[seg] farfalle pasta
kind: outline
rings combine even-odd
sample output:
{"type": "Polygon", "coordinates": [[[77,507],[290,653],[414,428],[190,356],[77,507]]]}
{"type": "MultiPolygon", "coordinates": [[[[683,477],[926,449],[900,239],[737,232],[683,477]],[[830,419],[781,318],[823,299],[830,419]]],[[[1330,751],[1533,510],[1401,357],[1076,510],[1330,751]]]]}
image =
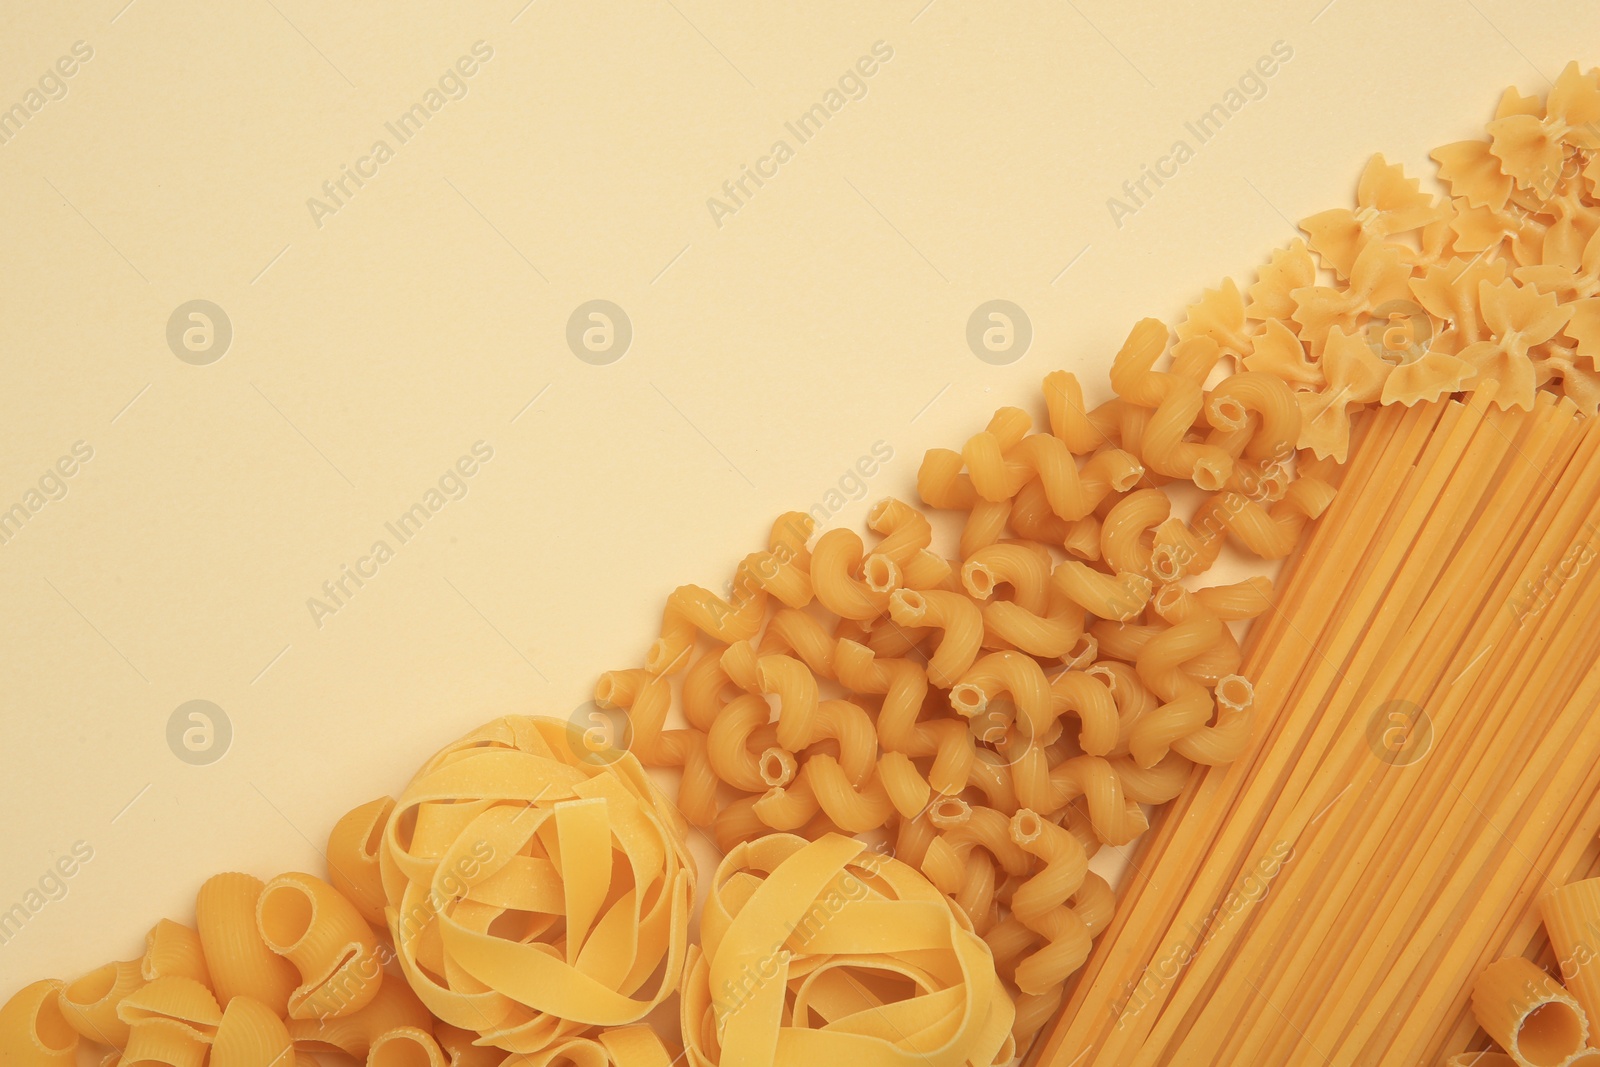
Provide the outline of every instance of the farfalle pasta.
{"type": "Polygon", "coordinates": [[[694,879],[680,818],[627,752],[609,762],[589,763],[568,724],[559,720],[509,716],[492,722],[447,746],[423,766],[400,797],[385,830],[381,860],[389,929],[403,974],[432,1013],[447,1023],[479,1032],[485,1042],[518,1053],[535,1053],[589,1029],[636,1023],[676,989],[685,958],[694,879]]]}

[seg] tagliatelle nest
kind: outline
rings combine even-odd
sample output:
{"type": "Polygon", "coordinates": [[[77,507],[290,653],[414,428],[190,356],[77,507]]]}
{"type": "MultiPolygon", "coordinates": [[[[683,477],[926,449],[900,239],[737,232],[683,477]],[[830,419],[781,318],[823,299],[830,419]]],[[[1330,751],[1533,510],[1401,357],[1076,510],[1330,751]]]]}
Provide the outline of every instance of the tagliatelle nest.
{"type": "Polygon", "coordinates": [[[861,842],[830,833],[812,843],[791,834],[772,834],[735,847],[720,865],[701,922],[702,951],[693,949],[682,998],[682,1026],[688,1064],[699,1067],[727,1064],[773,1064],[782,1067],[823,1064],[851,1067],[928,1064],[938,1067],[983,1067],[1012,1058],[1014,1008],[995,971],[992,956],[965,916],[913,867],[875,852],[861,842]]]}
{"type": "Polygon", "coordinates": [[[616,751],[599,760],[563,720],[516,716],[498,719],[447,746],[424,765],[404,791],[385,829],[380,857],[388,924],[404,974],[423,1003],[444,1022],[481,1034],[479,1043],[519,1053],[535,1053],[598,1028],[635,1024],[676,989],[685,963],[695,877],[685,843],[686,826],[630,753],[616,751]]]}

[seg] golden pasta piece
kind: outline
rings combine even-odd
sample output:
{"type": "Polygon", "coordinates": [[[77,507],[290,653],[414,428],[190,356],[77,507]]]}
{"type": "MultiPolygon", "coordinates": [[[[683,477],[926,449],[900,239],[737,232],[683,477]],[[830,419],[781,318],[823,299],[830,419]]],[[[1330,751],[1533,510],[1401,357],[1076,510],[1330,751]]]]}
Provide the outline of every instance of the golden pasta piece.
{"type": "Polygon", "coordinates": [[[337,822],[330,834],[327,852],[330,882],[359,912],[368,923],[382,927],[385,902],[379,869],[378,852],[384,827],[394,807],[393,798],[385,796],[354,808],[337,822]]]}
{"type": "Polygon", "coordinates": [[[1489,123],[1490,150],[1500,162],[1502,170],[1524,188],[1548,190],[1562,169],[1566,149],[1570,147],[1586,151],[1600,150],[1600,135],[1595,134],[1595,124],[1600,121],[1600,90],[1572,62],[1567,65],[1550,91],[1543,118],[1533,115],[1509,115],[1489,123]]]}
{"type": "Polygon", "coordinates": [[[922,1062],[986,1065],[1011,1058],[1014,1009],[995,973],[989,950],[939,892],[907,864],[869,852],[860,842],[829,834],[812,843],[791,835],[773,835],[735,848],[719,866],[702,922],[702,950],[693,952],[681,1008],[687,1062],[694,1067],[722,1064],[815,1063],[838,1059],[863,1067],[922,1062]]]}
{"type": "Polygon", "coordinates": [[[1496,339],[1470,344],[1460,352],[1460,358],[1475,369],[1479,380],[1495,380],[1501,385],[1494,402],[1501,407],[1532,408],[1535,388],[1535,372],[1528,350],[1554,337],[1572,316],[1571,306],[1558,305],[1556,297],[1508,280],[1497,285],[1480,282],[1479,299],[1485,320],[1496,339]]]}
{"type": "MultiPolygon", "coordinates": [[[[346,1016],[287,1020],[287,1030],[298,1048],[313,1051],[339,1052],[357,1059],[364,1059],[374,1041],[385,1032],[404,1027],[428,1030],[435,1020],[406,981],[390,980],[382,983],[374,997],[364,1008],[346,1016]]],[[[490,1067],[499,1060],[476,1055],[467,1058],[472,1067],[490,1067]]]]}
{"type": "Polygon", "coordinates": [[[249,874],[227,873],[214,876],[201,887],[196,899],[196,926],[217,999],[224,1004],[237,995],[251,996],[281,1015],[287,1014],[289,997],[299,983],[293,965],[267,948],[256,926],[256,906],[265,884],[249,874]]]}
{"type": "Polygon", "coordinates": [[[0,1061],[8,1067],[74,1067],[80,1036],[60,1010],[61,981],[43,980],[26,986],[11,997],[0,1009],[0,1061]]]}
{"type": "Polygon", "coordinates": [[[1594,940],[1600,929],[1600,879],[1585,879],[1549,890],[1539,900],[1539,910],[1558,962],[1561,980],[1590,1020],[1600,1020],[1600,958],[1594,940]]]}
{"type": "Polygon", "coordinates": [[[210,1067],[295,1067],[294,1047],[285,1024],[270,1008],[246,996],[236,996],[228,1004],[222,1015],[210,1052],[210,1067]]]}
{"type": "Polygon", "coordinates": [[[119,1061],[122,1067],[202,1067],[210,1050],[210,1042],[188,1025],[170,1018],[152,1017],[138,1020],[131,1025],[129,1039],[119,1061]]]}
{"type": "Polygon", "coordinates": [[[59,1006],[62,1016],[81,1035],[94,1042],[122,1049],[128,1040],[128,1024],[117,1015],[117,1007],[125,997],[145,984],[138,960],[106,964],[65,985],[59,994],[59,1006]]]}
{"type": "Polygon", "coordinates": [[[431,1034],[422,1028],[402,1027],[384,1032],[373,1041],[366,1058],[366,1067],[448,1067],[450,1060],[431,1034]]]}
{"type": "MultiPolygon", "coordinates": [[[[1268,323],[1278,319],[1285,327],[1295,307],[1291,293],[1296,289],[1312,285],[1316,277],[1316,265],[1303,238],[1295,238],[1287,247],[1275,250],[1271,255],[1267,264],[1259,269],[1257,282],[1249,288],[1245,313],[1247,318],[1268,323]]],[[[1257,337],[1254,355],[1260,353],[1261,338],[1257,337]]]]}
{"type": "Polygon", "coordinates": [[[199,934],[193,929],[163,918],[147,933],[145,954],[140,962],[140,975],[147,981],[165,977],[186,977],[210,988],[212,984],[199,934]]]}
{"type": "Polygon", "coordinates": [[[151,981],[125,995],[118,1004],[116,1011],[119,1019],[133,1026],[150,1019],[163,1019],[180,1023],[198,1036],[209,1040],[221,1020],[221,1008],[210,990],[191,979],[180,977],[166,977],[151,981]]]}
{"type": "Polygon", "coordinates": [[[390,930],[401,969],[425,1005],[445,1023],[478,1031],[486,1042],[513,1052],[534,1053],[594,1026],[626,1025],[640,1020],[677,988],[685,957],[695,872],[685,844],[686,825],[629,752],[618,752],[613,762],[587,762],[571,743],[565,721],[510,716],[493,721],[446,747],[426,763],[407,786],[385,831],[381,861],[390,930]]]}
{"type": "MultiPolygon", "coordinates": [[[[1234,458],[1223,449],[1185,440],[1204,404],[1200,385],[1180,375],[1154,371],[1155,364],[1167,350],[1168,328],[1158,320],[1146,318],[1137,323],[1112,362],[1111,375],[1112,386],[1123,399],[1154,409],[1136,452],[1145,465],[1161,474],[1189,479],[1202,488],[1214,490],[1223,487],[1232,471],[1234,458]]],[[[1126,433],[1122,447],[1132,449],[1126,433]]]]}
{"type": "Polygon", "coordinates": [[[475,1044],[478,1034],[444,1023],[436,1023],[433,1028],[433,1037],[446,1056],[450,1067],[495,1067],[509,1055],[506,1050],[475,1044]]]}
{"type": "Polygon", "coordinates": [[[1308,234],[1310,247],[1342,277],[1354,278],[1354,262],[1369,241],[1419,229],[1440,217],[1441,208],[1430,195],[1420,190],[1418,179],[1407,179],[1400,165],[1388,165],[1381,153],[1371,157],[1363,171],[1358,185],[1356,210],[1335,209],[1314,215],[1302,221],[1299,226],[1308,234]]]}
{"type": "Polygon", "coordinates": [[[257,901],[256,916],[259,933],[269,949],[289,960],[300,973],[301,982],[288,999],[288,1016],[295,1019],[350,1014],[369,1003],[382,981],[381,962],[377,955],[377,937],[353,904],[329,884],[309,874],[295,872],[279,876],[266,885],[257,901]]]}
{"type": "Polygon", "coordinates": [[[1326,348],[1321,361],[1327,383],[1322,391],[1295,394],[1303,415],[1298,446],[1310,450],[1319,458],[1331,457],[1343,463],[1349,448],[1351,409],[1380,400],[1384,384],[1394,368],[1378,358],[1361,335],[1349,334],[1336,325],[1328,335],[1326,348]]]}
{"type": "Polygon", "coordinates": [[[1552,1067],[1563,1064],[1585,1046],[1590,1027],[1582,1008],[1558,983],[1534,963],[1523,957],[1508,957],[1492,964],[1480,974],[1472,990],[1472,1009],[1484,1031],[1524,1067],[1552,1067]]]}

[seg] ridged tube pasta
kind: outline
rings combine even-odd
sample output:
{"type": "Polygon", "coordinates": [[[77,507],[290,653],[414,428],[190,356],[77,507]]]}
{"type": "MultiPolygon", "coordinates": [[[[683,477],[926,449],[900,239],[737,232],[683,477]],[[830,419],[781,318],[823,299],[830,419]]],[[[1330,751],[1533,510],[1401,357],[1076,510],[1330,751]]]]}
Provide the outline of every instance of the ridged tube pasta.
{"type": "Polygon", "coordinates": [[[327,882],[305,873],[294,872],[278,876],[266,885],[257,903],[257,925],[263,940],[270,949],[289,960],[299,972],[301,981],[288,1000],[289,1018],[347,1015],[370,1003],[383,978],[375,934],[355,906],[327,882]]]}
{"type": "Polygon", "coordinates": [[[214,876],[203,884],[196,897],[196,926],[215,994],[223,1004],[240,995],[252,997],[282,1015],[287,1015],[289,998],[300,982],[292,964],[270,950],[260,936],[256,922],[256,905],[265,883],[248,874],[233,872],[214,876]]]}
{"type": "Polygon", "coordinates": [[[1085,404],[1081,385],[1075,375],[1060,370],[1049,373],[1043,380],[1042,389],[1052,433],[1063,441],[1074,454],[1088,454],[1110,442],[1116,425],[1114,414],[1103,409],[1089,410],[1085,404]]]}
{"type": "Polygon", "coordinates": [[[889,598],[888,607],[891,620],[901,626],[930,627],[943,631],[938,646],[927,662],[928,679],[939,688],[949,688],[971,667],[981,647],[984,631],[983,616],[978,606],[964,594],[948,591],[899,589],[889,598]]]}
{"type": "Polygon", "coordinates": [[[874,619],[885,613],[890,595],[900,585],[900,568],[890,557],[876,554],[867,555],[863,541],[854,531],[841,528],[824,533],[813,548],[811,564],[811,577],[817,600],[830,611],[844,619],[863,621],[874,619]]]}
{"type": "Polygon", "coordinates": [[[1525,957],[1506,957],[1491,964],[1478,976],[1471,993],[1472,1012],[1486,1033],[1516,1061],[1526,1067],[1551,1067],[1562,1064],[1585,1047],[1590,1028],[1582,1007],[1547,972],[1525,957]]]}
{"type": "MultiPolygon", "coordinates": [[[[748,555],[736,575],[736,580],[746,579],[791,608],[801,608],[810,603],[814,596],[809,573],[810,555],[806,545],[815,526],[815,519],[801,511],[781,514],[772,526],[768,549],[748,555]]],[[[754,589],[747,589],[743,591],[747,597],[754,589]]]]}
{"type": "Polygon", "coordinates": [[[379,868],[378,855],[383,829],[394,806],[393,798],[385,796],[356,807],[339,819],[330,833],[327,851],[329,882],[358,910],[364,921],[382,927],[385,902],[379,868]]]}
{"type": "Polygon", "coordinates": [[[685,670],[698,633],[703,633],[714,640],[730,643],[751,638],[758,632],[766,611],[767,592],[749,573],[747,567],[742,564],[733,580],[737,598],[732,603],[697,585],[681,585],[670,594],[663,615],[661,635],[651,646],[646,657],[646,670],[655,675],[670,675],[685,670]]]}
{"type": "Polygon", "coordinates": [[[836,640],[814,616],[803,611],[785,608],[776,612],[768,622],[756,651],[761,656],[777,654],[791,655],[801,660],[817,677],[834,678],[833,658],[836,640]]]}
{"type": "Polygon", "coordinates": [[[1012,915],[1025,925],[1049,939],[1050,944],[1019,963],[1014,978],[1023,993],[1044,994],[1058,985],[1086,961],[1094,936],[1110,919],[1110,909],[1100,900],[1101,886],[1109,899],[1110,889],[1096,876],[1091,885],[1084,848],[1072,833],[1025,808],[1015,813],[1009,825],[1012,838],[1020,847],[1043,860],[1045,867],[1017,887],[1011,898],[1012,915]],[[1080,892],[1085,892],[1087,917],[1066,903],[1080,892]]]}
{"type": "Polygon", "coordinates": [[[1209,691],[1184,670],[1184,665],[1223,642],[1221,622],[1208,614],[1171,627],[1149,640],[1140,651],[1136,665],[1140,680],[1164,702],[1158,709],[1143,716],[1134,725],[1129,738],[1130,753],[1141,766],[1149,767],[1160,761],[1175,743],[1207,725],[1215,709],[1214,699],[1209,691]]]}
{"type": "Polygon", "coordinates": [[[1054,588],[1065,598],[1100,619],[1125,620],[1135,618],[1145,609],[1152,587],[1150,579],[1142,574],[1126,573],[1111,575],[1096,571],[1079,561],[1069,560],[1055,566],[1051,577],[1054,588]]]}
{"type": "Polygon", "coordinates": [[[949,719],[918,721],[930,686],[921,666],[908,660],[875,657],[871,650],[856,642],[841,639],[836,660],[841,681],[856,693],[883,696],[876,723],[880,744],[885,751],[903,753],[912,758],[934,757],[927,778],[932,790],[943,795],[958,792],[968,784],[975,755],[973,738],[965,723],[949,719]]]}
{"type": "Polygon", "coordinates": [[[868,512],[866,523],[869,528],[884,537],[874,548],[874,554],[885,556],[903,569],[933,541],[930,521],[921,512],[903,501],[891,497],[879,501],[868,512]]]}
{"type": "Polygon", "coordinates": [[[175,1020],[163,1018],[148,1018],[131,1025],[129,1040],[118,1062],[123,1067],[202,1067],[210,1050],[210,1043],[191,1028],[175,1020]]]}
{"type": "Polygon", "coordinates": [[[1172,499],[1161,489],[1147,488],[1130,493],[1118,500],[1105,515],[1101,529],[1100,556],[1113,572],[1138,574],[1150,577],[1152,545],[1146,543],[1147,535],[1170,517],[1172,499]]]}
{"type": "Polygon", "coordinates": [[[189,978],[167,977],[154,980],[123,997],[117,1008],[118,1017],[129,1026],[129,1036],[120,1062],[128,1067],[135,1065],[179,1067],[199,1067],[211,1048],[223,1013],[211,991],[189,978]]]}
{"type": "Polygon", "coordinates": [[[1600,1025],[1600,959],[1596,955],[1594,940],[1600,929],[1600,879],[1592,878],[1571,883],[1549,890],[1539,900],[1540,913],[1560,967],[1560,977],[1567,990],[1580,1005],[1593,1026],[1600,1025]]]}
{"type": "Polygon", "coordinates": [[[448,1067],[449,1059],[432,1035],[425,1030],[413,1027],[401,1027],[384,1032],[372,1044],[365,1059],[366,1067],[448,1067]]]}
{"type": "Polygon", "coordinates": [[[702,949],[693,953],[681,1003],[681,1025],[689,1067],[757,1064],[793,1067],[836,1061],[858,1067],[888,1067],[922,1063],[952,1067],[1004,1062],[1015,1053],[1010,1033],[1015,1011],[999,980],[988,949],[938,891],[906,863],[870,852],[861,842],[829,834],[812,843],[791,835],[773,835],[735,848],[719,865],[702,921],[702,949]],[[904,978],[904,991],[871,981],[873,972],[904,978]]]}
{"type": "Polygon", "coordinates": [[[124,997],[145,985],[138,960],[105,964],[65,985],[59,993],[59,1010],[68,1023],[81,1035],[91,1041],[121,1049],[126,1045],[129,1025],[118,1017],[117,1008],[124,997]]]}
{"type": "MultiPolygon", "coordinates": [[[[434,1025],[433,1017],[406,981],[393,980],[382,983],[373,999],[362,1009],[346,1016],[311,1019],[289,1019],[286,1023],[287,1030],[298,1048],[314,1051],[339,1052],[357,1059],[364,1059],[372,1043],[384,1033],[400,1027],[428,1028],[434,1025]]],[[[487,1064],[474,1064],[473,1067],[491,1067],[487,1064]]],[[[472,1039],[477,1037],[476,1031],[471,1032],[472,1039]]]]}
{"type": "Polygon", "coordinates": [[[1225,449],[1185,440],[1203,407],[1202,387],[1182,375],[1154,371],[1154,365],[1166,350],[1169,338],[1167,325],[1150,317],[1137,322],[1114,359],[1110,372],[1112,388],[1125,400],[1154,410],[1142,433],[1138,455],[1150,469],[1167,476],[1188,479],[1203,489],[1220,490],[1233,471],[1234,459],[1225,449]]]}
{"type": "Polygon", "coordinates": [[[295,1067],[293,1044],[284,1021],[263,1004],[248,997],[238,996],[230,1001],[223,1012],[210,1053],[210,1067],[295,1067]]]}
{"type": "Polygon", "coordinates": [[[140,962],[140,974],[146,981],[172,976],[191,978],[210,989],[212,982],[205,960],[203,945],[196,930],[164,918],[156,923],[146,935],[145,952],[140,962]]]}
{"type": "Polygon", "coordinates": [[[78,1031],[71,1026],[60,1010],[59,999],[62,983],[57,980],[42,980],[26,986],[11,997],[0,1010],[0,1061],[8,1067],[75,1067],[80,1036],[78,1031]]]}
{"type": "Polygon", "coordinates": [[[495,720],[442,749],[419,770],[403,793],[384,833],[381,866],[396,957],[412,988],[435,1015],[449,1024],[478,1031],[487,1044],[529,1054],[595,1026],[627,1025],[643,1018],[678,987],[686,951],[695,872],[686,847],[686,825],[630,753],[619,751],[611,761],[591,762],[575,749],[563,720],[516,716],[495,720]]]}
{"type": "Polygon", "coordinates": [[[805,758],[792,785],[772,789],[756,802],[755,811],[768,826],[780,831],[798,831],[821,811],[837,827],[850,833],[863,833],[884,826],[894,809],[883,782],[876,774],[859,786],[852,781],[838,760],[829,754],[819,752],[805,758]]]}
{"type": "Polygon", "coordinates": [[[780,745],[793,753],[805,748],[818,736],[819,722],[817,679],[805,664],[791,657],[781,655],[755,656],[747,641],[729,647],[723,657],[724,667],[736,684],[754,694],[776,696],[778,700],[777,721],[777,739],[780,745]]]}
{"type": "Polygon", "coordinates": [[[1245,371],[1226,378],[1211,391],[1206,402],[1206,413],[1211,426],[1226,430],[1240,429],[1248,425],[1252,414],[1259,417],[1260,425],[1244,450],[1244,456],[1258,465],[1281,463],[1295,453],[1301,429],[1301,411],[1290,387],[1277,375],[1256,371],[1245,371]]]}
{"type": "Polygon", "coordinates": [[[1121,778],[1112,762],[1102,757],[1084,755],[1069,758],[1050,766],[1046,749],[1033,745],[1024,748],[1014,761],[1012,772],[1017,801],[1023,806],[1041,813],[1054,814],[1078,797],[1084,797],[1095,833],[1104,842],[1114,845],[1126,844],[1148,829],[1148,820],[1138,805],[1126,795],[1121,778]]]}
{"type": "Polygon", "coordinates": [[[1008,693],[1016,707],[1022,737],[1046,744],[1054,740],[1052,731],[1057,719],[1054,696],[1049,682],[1036,659],[1016,652],[1003,651],[988,654],[977,661],[950,693],[951,706],[962,716],[971,719],[984,715],[995,698],[1002,693],[1008,693]]]}

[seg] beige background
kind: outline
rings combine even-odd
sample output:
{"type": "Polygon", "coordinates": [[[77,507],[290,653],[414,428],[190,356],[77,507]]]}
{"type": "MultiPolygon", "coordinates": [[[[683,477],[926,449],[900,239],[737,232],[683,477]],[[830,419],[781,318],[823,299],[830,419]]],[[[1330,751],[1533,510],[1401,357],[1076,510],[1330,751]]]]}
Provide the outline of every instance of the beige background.
{"type": "Polygon", "coordinates": [[[23,900],[56,859],[82,840],[95,855],[0,952],[0,992],[137,953],[143,931],[160,915],[187,916],[197,884],[216,870],[321,869],[317,849],[340,812],[402,783],[432,749],[495,713],[574,710],[601,669],[638,662],[670,586],[686,580],[719,587],[778,511],[819,503],[878,441],[895,457],[836,519],[856,525],[872,499],[909,490],[922,449],[959,443],[998,403],[1034,403],[1043,374],[1068,365],[1103,389],[1103,365],[1135,316],[1176,314],[1204,285],[1249,272],[1304,214],[1348,201],[1363,159],[1378,149],[1430,176],[1429,147],[1477,132],[1504,84],[1539,90],[1600,26],[1590,5],[1348,0],[1210,5],[905,2],[763,8],[689,0],[593,5],[550,0],[348,8],[290,0],[113,0],[0,14],[0,108],[19,102],[78,40],[94,53],[0,150],[0,510],[14,504],[79,440],[94,455],[0,552],[1,910],[23,900]],[[1106,205],[1279,40],[1294,56],[1137,214],[1116,227],[1106,205]],[[854,99],[719,228],[705,202],[756,160],[877,41],[894,50],[854,99]],[[1006,367],[981,363],[964,341],[968,314],[992,297],[1022,305],[1036,331],[1030,351],[1006,367]],[[563,339],[573,308],[596,297],[622,305],[636,332],[629,351],[609,367],[580,362],[563,339]],[[232,745],[219,763],[191,767],[168,750],[167,719],[189,699],[213,700],[232,721],[232,745]],[[223,307],[235,333],[225,357],[205,367],[179,361],[165,342],[169,315],[195,297],[223,307]],[[479,440],[494,450],[467,488],[403,546],[384,529],[479,440]],[[384,130],[480,40],[494,54],[406,145],[384,130]],[[319,628],[306,602],[382,537],[396,556],[319,628]],[[395,155],[319,228],[306,202],[382,137],[395,155]]]}

